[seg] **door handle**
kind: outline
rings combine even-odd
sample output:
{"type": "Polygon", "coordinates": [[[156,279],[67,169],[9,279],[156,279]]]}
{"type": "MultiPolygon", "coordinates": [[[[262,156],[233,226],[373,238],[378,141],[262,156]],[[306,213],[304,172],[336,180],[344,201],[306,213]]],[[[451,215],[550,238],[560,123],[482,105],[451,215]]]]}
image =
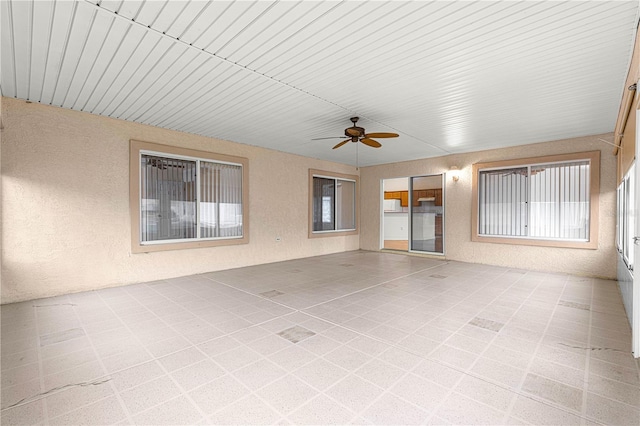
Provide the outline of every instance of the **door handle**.
{"type": "Polygon", "coordinates": [[[634,237],[633,238],[633,243],[636,245],[638,245],[640,240],[640,236],[636,236],[634,237]]]}

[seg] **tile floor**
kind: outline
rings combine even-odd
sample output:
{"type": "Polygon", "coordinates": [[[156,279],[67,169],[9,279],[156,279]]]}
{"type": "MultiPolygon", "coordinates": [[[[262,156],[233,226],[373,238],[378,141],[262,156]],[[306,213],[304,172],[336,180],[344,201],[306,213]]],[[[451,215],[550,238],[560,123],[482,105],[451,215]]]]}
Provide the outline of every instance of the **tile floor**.
{"type": "Polygon", "coordinates": [[[434,260],[397,254],[358,251],[185,277],[1,306],[2,424],[588,424],[640,424],[640,385],[638,365],[630,355],[630,332],[615,281],[434,260]]]}

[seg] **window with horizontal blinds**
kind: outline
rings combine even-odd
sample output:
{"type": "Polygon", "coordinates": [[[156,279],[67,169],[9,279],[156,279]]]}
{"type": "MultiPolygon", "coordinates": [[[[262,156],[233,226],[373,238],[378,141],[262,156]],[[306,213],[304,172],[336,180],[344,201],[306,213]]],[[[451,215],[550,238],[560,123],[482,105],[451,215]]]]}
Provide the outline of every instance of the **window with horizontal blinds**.
{"type": "Polygon", "coordinates": [[[591,172],[589,160],[558,162],[506,168],[480,169],[478,179],[478,233],[483,236],[516,237],[551,240],[589,241],[590,227],[591,172]]]}
{"type": "Polygon", "coordinates": [[[218,162],[197,158],[180,158],[161,155],[157,153],[140,153],[140,240],[142,244],[195,240],[234,238],[243,237],[243,178],[242,165],[218,162]]]}

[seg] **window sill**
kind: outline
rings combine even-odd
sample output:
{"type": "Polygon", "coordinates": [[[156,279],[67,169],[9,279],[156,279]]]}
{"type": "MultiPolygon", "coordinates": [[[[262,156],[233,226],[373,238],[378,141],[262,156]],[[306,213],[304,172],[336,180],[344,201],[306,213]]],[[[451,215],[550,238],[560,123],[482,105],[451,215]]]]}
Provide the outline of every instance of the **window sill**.
{"type": "Polygon", "coordinates": [[[308,236],[310,238],[317,238],[332,237],[345,236],[358,235],[358,230],[351,230],[347,231],[320,231],[310,232],[308,236]]]}
{"type": "Polygon", "coordinates": [[[532,246],[549,247],[566,248],[587,249],[591,249],[593,250],[598,249],[597,241],[570,241],[550,240],[527,238],[505,237],[495,237],[472,235],[472,241],[475,242],[516,245],[532,246]]]}
{"type": "Polygon", "coordinates": [[[248,244],[249,240],[247,236],[242,238],[210,240],[191,241],[181,242],[164,243],[144,244],[132,244],[132,252],[133,254],[185,249],[203,248],[210,247],[228,246],[233,245],[248,244]]]}

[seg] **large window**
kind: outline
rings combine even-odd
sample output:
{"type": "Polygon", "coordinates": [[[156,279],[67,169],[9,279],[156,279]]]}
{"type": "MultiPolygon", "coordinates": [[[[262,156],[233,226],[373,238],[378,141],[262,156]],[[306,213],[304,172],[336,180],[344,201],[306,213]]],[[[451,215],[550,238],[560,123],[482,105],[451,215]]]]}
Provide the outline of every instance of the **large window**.
{"type": "Polygon", "coordinates": [[[247,242],[247,218],[245,206],[247,159],[226,156],[135,141],[131,141],[131,155],[132,169],[131,188],[132,194],[133,252],[141,252],[240,243],[247,242]]]}
{"type": "Polygon", "coordinates": [[[474,241],[498,242],[590,248],[597,248],[597,199],[599,184],[599,152],[583,153],[474,165],[474,241]]]}
{"type": "Polygon", "coordinates": [[[310,170],[310,236],[319,236],[323,234],[348,233],[348,234],[357,233],[357,200],[356,196],[357,180],[356,176],[337,174],[315,170],[310,170]]]}

